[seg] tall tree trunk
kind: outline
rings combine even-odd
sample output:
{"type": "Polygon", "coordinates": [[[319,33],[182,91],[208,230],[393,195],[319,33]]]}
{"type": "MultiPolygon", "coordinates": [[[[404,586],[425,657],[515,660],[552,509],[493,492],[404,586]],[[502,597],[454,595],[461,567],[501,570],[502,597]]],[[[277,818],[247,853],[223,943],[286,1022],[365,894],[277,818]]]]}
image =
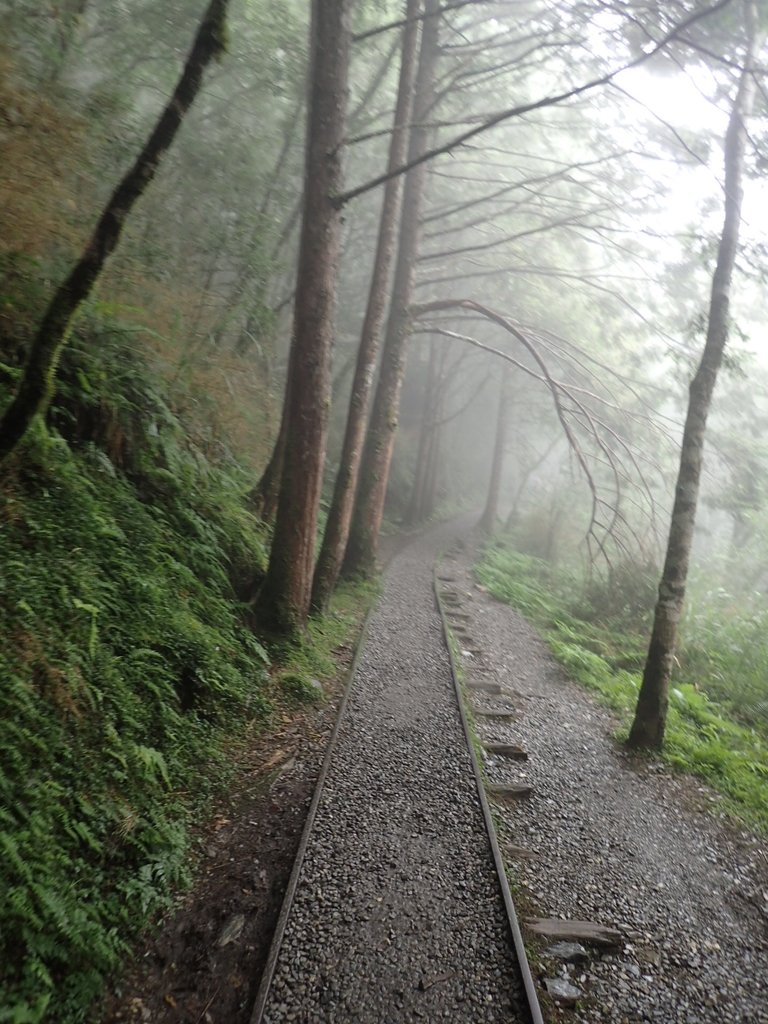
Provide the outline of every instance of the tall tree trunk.
{"type": "Polygon", "coordinates": [[[516,526],[519,520],[519,506],[529,480],[535,471],[545,462],[561,439],[557,435],[540,456],[521,473],[515,491],[511,508],[505,523],[504,529],[510,531],[516,526]]]}
{"type": "Polygon", "coordinates": [[[669,688],[679,623],[684,598],[695,523],[707,419],[718,372],[728,336],[731,282],[737,250],[742,207],[746,121],[752,110],[755,91],[754,61],[757,45],[757,12],[754,0],[744,0],[749,40],[738,88],[731,112],[724,145],[725,179],[725,215],[712,285],[705,347],[699,367],[690,385],[689,402],[682,443],[680,462],[665,562],[660,583],[650,644],[637,706],[628,741],[629,747],[660,749],[663,743],[668,709],[669,688]]]}
{"type": "MultiPolygon", "coordinates": [[[[331,505],[313,582],[312,607],[319,612],[325,610],[337,581],[348,538],[373,383],[374,373],[395,251],[401,195],[401,178],[392,178],[386,184],[380,218],[379,233],[368,298],[351,392],[348,415],[331,505]]],[[[408,148],[420,25],[417,17],[421,8],[421,0],[408,0],[406,7],[407,22],[403,32],[402,53],[397,100],[388,158],[388,169],[394,169],[405,160],[408,148]]]]}
{"type": "Polygon", "coordinates": [[[487,535],[492,535],[497,525],[500,488],[503,468],[506,441],[508,410],[508,397],[507,393],[508,377],[508,371],[506,366],[501,376],[496,428],[491,469],[487,498],[484,510],[477,524],[477,529],[487,535]]]}
{"type": "Polygon", "coordinates": [[[224,52],[225,20],[228,0],[211,0],[202,20],[184,68],[173,94],[142,151],[111,197],[80,259],[51,300],[30,350],[16,394],[0,420],[0,462],[13,451],[37,415],[45,412],[53,394],[56,368],[80,306],[90,295],[107,261],[119,242],[125,222],[131,210],[153,179],[184,118],[200,89],[204,72],[211,60],[224,52]]]}
{"type": "Polygon", "coordinates": [[[287,437],[288,427],[288,394],[286,389],[281,414],[280,426],[270,458],[260,479],[248,494],[248,501],[251,511],[265,523],[270,524],[274,521],[277,510],[287,437]]]}
{"type": "Polygon", "coordinates": [[[433,339],[430,344],[430,358],[423,414],[420,432],[418,453],[411,498],[404,521],[406,525],[414,526],[430,518],[435,509],[442,437],[442,422],[446,385],[446,369],[447,351],[444,345],[440,345],[433,339]]]}
{"type": "Polygon", "coordinates": [[[422,518],[429,465],[429,460],[435,412],[435,391],[437,371],[436,367],[437,357],[437,344],[434,338],[430,342],[429,356],[422,414],[419,434],[419,438],[411,497],[404,520],[406,525],[413,526],[420,522],[422,518]]]}
{"type": "MultiPolygon", "coordinates": [[[[342,570],[345,576],[370,575],[375,569],[377,548],[399,411],[399,403],[404,370],[416,258],[419,246],[421,211],[426,179],[425,165],[421,163],[406,175],[400,219],[400,234],[392,297],[379,378],[361,466],[359,485],[342,570]]],[[[414,126],[411,132],[408,161],[416,159],[426,151],[430,135],[429,116],[433,101],[435,68],[438,54],[439,18],[436,14],[438,0],[427,0],[426,11],[431,15],[424,20],[414,103],[414,126]]]]}
{"type": "MultiPolygon", "coordinates": [[[[239,317],[242,305],[247,298],[253,304],[252,290],[255,282],[260,292],[266,291],[262,273],[258,268],[254,271],[254,265],[262,249],[263,237],[268,230],[268,215],[279,183],[284,178],[285,166],[295,139],[295,135],[300,126],[304,102],[303,96],[296,105],[283,129],[283,141],[264,193],[256,213],[256,222],[247,246],[243,261],[226,301],[226,312],[221,317],[212,335],[214,346],[222,344],[235,318],[239,317]]],[[[251,331],[251,325],[254,315],[252,311],[246,315],[246,322],[240,329],[235,347],[236,351],[243,352],[249,347],[245,340],[251,331]]]]}
{"type": "Polygon", "coordinates": [[[334,201],[342,186],[342,153],[346,123],[347,85],[350,43],[349,16],[353,0],[313,0],[310,48],[312,56],[309,82],[304,201],[294,314],[294,326],[285,403],[286,435],[279,497],[268,572],[255,604],[259,619],[277,633],[292,634],[305,627],[309,609],[315,550],[315,539],[327,438],[337,271],[341,231],[341,210],[334,201]]]}
{"type": "Polygon", "coordinates": [[[442,403],[442,392],[438,398],[438,402],[436,410],[436,418],[430,431],[427,455],[425,478],[420,509],[420,521],[426,521],[434,514],[436,506],[437,483],[439,474],[442,434],[442,430],[439,420],[442,403]]]}

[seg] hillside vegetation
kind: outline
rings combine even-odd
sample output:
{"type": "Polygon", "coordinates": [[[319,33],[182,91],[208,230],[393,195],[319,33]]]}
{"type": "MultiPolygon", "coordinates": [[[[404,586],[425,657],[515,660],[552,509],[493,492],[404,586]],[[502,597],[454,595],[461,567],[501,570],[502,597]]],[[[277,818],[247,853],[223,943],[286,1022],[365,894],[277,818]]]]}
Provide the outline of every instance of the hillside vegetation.
{"type": "Polygon", "coordinates": [[[258,523],[247,512],[241,497],[247,481],[236,465],[212,464],[190,440],[129,331],[93,315],[81,323],[62,368],[62,387],[52,413],[52,434],[38,433],[4,473],[0,517],[0,631],[2,635],[0,704],[2,889],[3,1021],[39,1020],[54,986],[61,1016],[96,992],[102,973],[115,966],[128,936],[185,879],[190,813],[226,767],[232,732],[265,718],[266,654],[244,621],[236,586],[263,568],[265,552],[258,523]]]}
{"type": "MultiPolygon", "coordinates": [[[[236,767],[238,751],[250,735],[269,726],[271,706],[317,698],[309,679],[334,673],[332,652],[356,627],[359,602],[348,594],[328,618],[312,621],[307,639],[267,652],[256,637],[250,599],[266,564],[265,527],[249,512],[245,496],[254,482],[246,458],[234,459],[232,445],[200,412],[201,397],[188,381],[169,384],[135,326],[120,322],[96,308],[80,320],[60,368],[59,388],[45,427],[40,426],[3,468],[0,504],[0,881],[0,1020],[21,1023],[45,1019],[53,997],[56,1021],[79,1020],[140,929],[190,880],[191,828],[236,767]]],[[[5,266],[6,362],[0,368],[0,405],[12,388],[41,285],[35,263],[15,260],[5,266]]]]}
{"type": "MultiPolygon", "coordinates": [[[[653,600],[652,575],[645,576],[638,567],[615,573],[612,581],[584,583],[577,575],[515,550],[509,541],[500,540],[488,547],[476,568],[477,578],[498,598],[516,607],[538,628],[569,675],[594,692],[620,715],[622,736],[626,735],[637,699],[647,642],[647,623],[653,600]]],[[[724,795],[729,810],[756,826],[768,831],[768,718],[765,713],[768,685],[749,662],[765,657],[763,645],[736,645],[736,631],[743,631],[743,620],[737,616],[731,625],[720,624],[717,629],[705,628],[708,618],[701,613],[688,619],[672,690],[664,760],[678,768],[700,775],[724,795]]]]}

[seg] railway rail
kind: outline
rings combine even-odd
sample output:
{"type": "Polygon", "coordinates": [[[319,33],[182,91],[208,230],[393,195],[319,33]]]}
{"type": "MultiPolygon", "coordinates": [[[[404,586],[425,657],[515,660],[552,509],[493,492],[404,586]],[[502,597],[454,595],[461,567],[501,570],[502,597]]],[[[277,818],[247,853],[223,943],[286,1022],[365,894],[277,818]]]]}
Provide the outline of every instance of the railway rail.
{"type": "Polygon", "coordinates": [[[418,539],[390,563],[381,602],[367,619],[318,780],[253,1011],[252,1024],[331,1024],[390,1024],[440,1019],[477,1024],[544,1024],[513,904],[450,649],[448,614],[433,567],[448,538],[446,528],[418,539]]]}

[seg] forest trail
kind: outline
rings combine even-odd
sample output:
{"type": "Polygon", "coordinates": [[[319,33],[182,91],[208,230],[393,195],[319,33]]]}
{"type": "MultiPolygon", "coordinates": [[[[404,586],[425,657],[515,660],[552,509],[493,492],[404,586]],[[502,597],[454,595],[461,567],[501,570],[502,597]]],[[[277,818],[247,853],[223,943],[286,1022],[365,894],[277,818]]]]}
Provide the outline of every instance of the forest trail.
{"type": "MultiPolygon", "coordinates": [[[[593,921],[620,933],[617,947],[603,951],[586,944],[573,963],[546,954],[552,942],[525,935],[540,952],[539,981],[565,979],[582,994],[566,1018],[578,1024],[620,1024],[645,1021],[667,1024],[768,1024],[768,859],[756,836],[734,830],[708,812],[719,798],[699,783],[625,756],[611,738],[617,724],[609,713],[566,677],[532,627],[516,611],[492,599],[473,579],[471,551],[455,547],[442,559],[458,530],[449,524],[409,541],[390,562],[381,600],[369,623],[263,1015],[264,1024],[287,1021],[379,1024],[418,1021],[517,1022],[517,971],[458,711],[433,586],[433,569],[438,559],[441,591],[453,595],[446,607],[458,639],[467,696],[482,743],[519,744],[529,755],[525,762],[485,753],[485,771],[490,784],[525,783],[533,788],[528,800],[497,803],[497,821],[520,916],[593,921]],[[482,714],[493,709],[511,709],[513,718],[482,714]]],[[[255,936],[251,921],[285,884],[293,848],[277,839],[283,817],[296,836],[321,748],[316,726],[314,751],[302,747],[269,792],[266,819],[260,806],[243,810],[257,833],[272,836],[262,851],[222,830],[223,864],[212,869],[223,885],[214,895],[217,905],[165,924],[167,951],[144,957],[158,968],[140,976],[110,1020],[197,1021],[220,1024],[249,1020],[248,988],[254,996],[259,972],[247,973],[265,936],[255,936]],[[223,950],[215,937],[242,916],[246,926],[223,950]],[[267,888],[242,896],[247,877],[270,872],[267,888]]],[[[560,1020],[565,1010],[545,1007],[545,1014],[560,1020]]],[[[211,904],[210,884],[197,899],[211,904]]]]}
{"type": "Polygon", "coordinates": [[[286,1021],[380,1024],[411,1021],[510,1022],[528,1019],[518,1014],[519,989],[506,918],[454,693],[449,660],[434,599],[432,569],[436,557],[456,531],[444,526],[414,540],[390,563],[381,600],[371,619],[308,845],[263,1015],[255,1017],[271,1024],[286,1021]]]}

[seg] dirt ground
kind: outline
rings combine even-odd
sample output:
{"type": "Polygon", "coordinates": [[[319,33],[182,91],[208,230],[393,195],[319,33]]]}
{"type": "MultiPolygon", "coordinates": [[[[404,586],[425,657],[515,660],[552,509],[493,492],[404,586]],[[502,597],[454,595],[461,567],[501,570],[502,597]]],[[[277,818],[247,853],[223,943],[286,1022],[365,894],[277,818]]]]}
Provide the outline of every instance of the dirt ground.
{"type": "Polygon", "coordinates": [[[200,858],[196,884],[175,910],[150,933],[123,975],[115,979],[110,991],[91,1016],[94,1023],[147,1022],[158,1024],[244,1024],[248,1022],[326,746],[333,727],[354,652],[348,646],[338,650],[338,673],[333,682],[325,684],[325,700],[285,716],[275,730],[256,739],[242,757],[242,766],[228,792],[221,799],[199,833],[200,858]]]}

